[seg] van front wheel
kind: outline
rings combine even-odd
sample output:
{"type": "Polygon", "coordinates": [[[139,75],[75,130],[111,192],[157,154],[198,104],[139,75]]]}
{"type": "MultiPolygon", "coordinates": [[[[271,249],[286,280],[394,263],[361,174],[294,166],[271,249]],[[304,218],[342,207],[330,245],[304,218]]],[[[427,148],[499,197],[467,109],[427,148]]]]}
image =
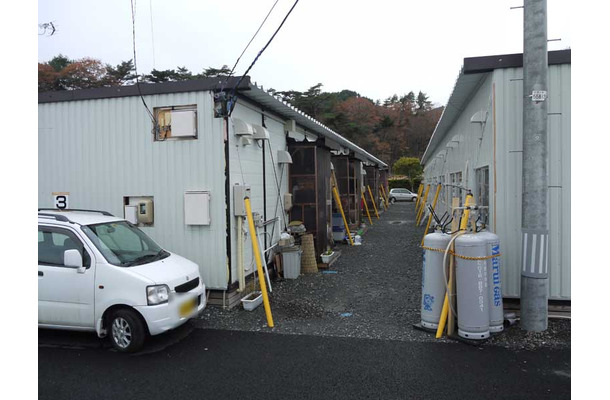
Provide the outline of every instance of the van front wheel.
{"type": "Polygon", "coordinates": [[[110,319],[110,323],[109,327],[110,331],[110,339],[112,344],[115,349],[121,352],[134,352],[140,349],[143,345],[146,334],[146,330],[139,316],[134,311],[127,309],[121,309],[112,314],[110,319]]]}

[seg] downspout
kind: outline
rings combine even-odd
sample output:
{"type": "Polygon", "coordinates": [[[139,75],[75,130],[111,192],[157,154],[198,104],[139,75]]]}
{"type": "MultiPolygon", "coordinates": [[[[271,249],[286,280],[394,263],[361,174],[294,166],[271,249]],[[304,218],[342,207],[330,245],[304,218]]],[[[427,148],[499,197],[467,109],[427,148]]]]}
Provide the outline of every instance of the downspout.
{"type": "Polygon", "coordinates": [[[243,246],[244,234],[242,225],[243,221],[242,216],[236,216],[237,222],[237,250],[236,248],[237,255],[237,259],[238,277],[239,283],[238,292],[243,292],[245,289],[245,277],[243,261],[243,246]]]}
{"type": "MultiPolygon", "coordinates": [[[[266,154],[264,140],[262,142],[262,161],[263,183],[263,221],[267,221],[267,201],[266,178],[266,154]]],[[[267,225],[265,224],[263,228],[264,230],[264,249],[267,249],[268,245],[267,240],[267,225]]],[[[265,117],[263,112],[261,112],[261,126],[266,129],[265,122],[265,117]]]]}
{"type": "Polygon", "coordinates": [[[229,159],[230,155],[229,150],[229,117],[224,117],[225,129],[224,147],[225,163],[225,194],[226,216],[226,228],[227,272],[227,289],[231,283],[231,240],[232,236],[231,227],[231,218],[230,201],[231,197],[230,172],[230,166],[229,159]]]}

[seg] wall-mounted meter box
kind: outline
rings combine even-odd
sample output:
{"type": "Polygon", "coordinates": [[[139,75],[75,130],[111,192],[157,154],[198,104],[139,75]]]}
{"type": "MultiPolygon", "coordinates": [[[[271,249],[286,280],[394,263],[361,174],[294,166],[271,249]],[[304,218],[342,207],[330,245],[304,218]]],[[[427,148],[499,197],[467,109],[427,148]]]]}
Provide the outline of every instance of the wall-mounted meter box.
{"type": "Polygon", "coordinates": [[[246,212],[244,200],[246,197],[250,198],[250,185],[238,184],[233,185],[234,203],[234,216],[246,216],[246,212]]]}
{"type": "Polygon", "coordinates": [[[149,199],[143,199],[138,202],[138,209],[137,213],[139,222],[145,224],[152,224],[154,220],[154,210],[153,203],[152,199],[148,198],[149,199]]]}
{"type": "Polygon", "coordinates": [[[210,191],[186,191],[184,197],[184,209],[185,225],[210,225],[210,191]]]}
{"type": "Polygon", "coordinates": [[[154,223],[154,201],[152,196],[127,196],[123,198],[124,200],[124,218],[134,224],[152,226],[154,223]]]}

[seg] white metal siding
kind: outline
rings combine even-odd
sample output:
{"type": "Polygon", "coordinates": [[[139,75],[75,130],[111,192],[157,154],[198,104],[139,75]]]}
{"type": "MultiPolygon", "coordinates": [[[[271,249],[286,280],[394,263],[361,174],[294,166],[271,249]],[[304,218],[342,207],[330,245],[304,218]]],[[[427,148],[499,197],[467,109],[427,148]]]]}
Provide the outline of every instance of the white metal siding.
{"type": "MultiPolygon", "coordinates": [[[[461,171],[468,180],[464,185],[474,189],[474,169],[487,165],[490,167],[490,225],[502,240],[503,267],[502,271],[503,295],[509,297],[519,297],[520,291],[521,239],[522,153],[522,109],[523,93],[522,68],[505,68],[488,74],[480,86],[462,108],[460,115],[440,143],[432,152],[425,169],[425,177],[428,182],[442,174],[449,183],[448,174],[461,171]],[[492,96],[494,84],[496,99],[496,168],[494,181],[493,152],[493,117],[492,96]],[[447,149],[447,160],[435,157],[456,134],[464,138],[455,149],[447,149]],[[487,122],[481,130],[481,124],[470,122],[471,116],[479,110],[488,110],[487,122]],[[477,136],[482,130],[483,136],[479,146],[477,136]]],[[[549,66],[549,129],[548,133],[549,143],[548,155],[549,163],[549,228],[550,232],[549,247],[549,294],[551,299],[570,299],[571,266],[570,261],[570,128],[571,124],[570,107],[571,91],[570,64],[549,66]]]]}
{"type": "Polygon", "coordinates": [[[199,264],[202,278],[209,288],[225,288],[227,281],[225,227],[224,163],[222,119],[213,119],[213,101],[210,92],[187,93],[146,96],[149,107],[196,104],[198,116],[198,140],[153,142],[151,122],[139,97],[129,97],[39,104],[39,159],[38,168],[39,207],[52,207],[51,193],[57,191],[70,192],[70,207],[106,210],[117,216],[123,216],[123,196],[154,196],[154,226],[141,228],[162,246],[199,264]],[[211,194],[210,210],[211,226],[185,226],[184,221],[184,193],[188,190],[209,190],[211,194]]]}
{"type": "MultiPolygon", "coordinates": [[[[252,144],[244,146],[238,143],[239,139],[233,134],[233,128],[231,125],[229,142],[230,164],[230,179],[231,185],[244,183],[251,186],[251,201],[252,211],[264,216],[263,187],[263,165],[262,144],[254,140],[252,144]]],[[[275,214],[276,203],[278,199],[278,191],[273,169],[275,160],[275,171],[279,184],[280,176],[283,170],[283,177],[281,185],[281,195],[288,191],[288,167],[277,165],[277,150],[286,150],[286,138],[284,130],[284,123],[274,117],[266,116],[265,123],[270,135],[269,143],[264,142],[265,150],[265,177],[267,201],[267,220],[282,214],[283,206],[282,199],[275,214]],[[273,150],[273,156],[269,150],[269,144],[273,150]]],[[[259,108],[240,99],[232,115],[232,119],[240,119],[245,122],[262,126],[262,114],[259,108]]],[[[244,238],[244,265],[246,276],[256,271],[252,250],[251,239],[248,231],[244,238]]],[[[233,233],[231,244],[232,261],[231,266],[232,282],[238,282],[237,263],[237,235],[233,233]]],[[[267,243],[268,247],[277,242],[282,231],[281,224],[277,222],[271,239],[272,224],[267,226],[268,238],[267,243]]],[[[231,193],[230,205],[231,209],[231,232],[236,233],[236,221],[233,215],[233,194],[231,193]]],[[[259,228],[260,240],[261,245],[264,246],[263,228],[259,228]]]]}

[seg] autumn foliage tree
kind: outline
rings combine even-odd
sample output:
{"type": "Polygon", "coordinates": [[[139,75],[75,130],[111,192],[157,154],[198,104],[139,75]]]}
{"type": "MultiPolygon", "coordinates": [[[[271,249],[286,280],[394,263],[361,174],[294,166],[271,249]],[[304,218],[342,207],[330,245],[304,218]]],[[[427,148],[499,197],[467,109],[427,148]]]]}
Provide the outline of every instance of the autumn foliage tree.
{"type": "Polygon", "coordinates": [[[99,60],[88,58],[76,60],[71,60],[66,56],[59,54],[46,63],[39,63],[38,68],[39,72],[38,85],[39,92],[49,91],[82,89],[111,86],[119,86],[133,84],[138,78],[140,82],[151,83],[157,83],[175,81],[181,81],[211,77],[226,76],[231,72],[227,65],[217,68],[211,67],[203,69],[201,73],[195,74],[184,66],[174,69],[158,70],[154,69],[148,74],[138,77],[135,73],[135,67],[132,60],[123,61],[115,66],[104,64],[99,60]]]}

